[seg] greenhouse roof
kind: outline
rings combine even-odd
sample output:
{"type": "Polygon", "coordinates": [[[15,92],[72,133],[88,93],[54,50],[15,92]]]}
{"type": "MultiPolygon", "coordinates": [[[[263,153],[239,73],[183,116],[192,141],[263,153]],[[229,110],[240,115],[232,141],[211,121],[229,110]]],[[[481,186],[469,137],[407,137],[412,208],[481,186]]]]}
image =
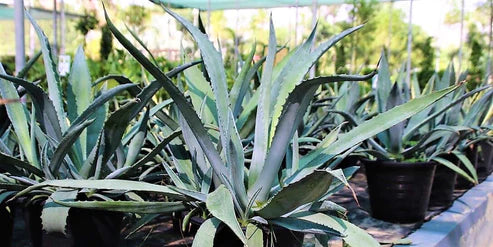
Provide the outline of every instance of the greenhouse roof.
{"type": "MultiPolygon", "coordinates": [[[[213,10],[236,9],[255,9],[264,8],[287,7],[293,7],[312,6],[313,4],[320,5],[344,4],[346,3],[351,4],[352,0],[150,0],[157,3],[160,2],[170,7],[179,8],[196,8],[202,10],[213,10]]],[[[380,2],[387,2],[394,1],[396,0],[377,0],[380,2]]]]}
{"type": "MultiPolygon", "coordinates": [[[[40,8],[30,8],[27,10],[35,19],[39,20],[44,19],[53,19],[53,12],[54,11],[40,8]]],[[[0,4],[0,21],[3,20],[13,20],[14,18],[14,10],[13,6],[11,6],[4,4],[0,4]]],[[[76,18],[81,17],[81,15],[70,13],[65,12],[66,19],[67,18],[76,18]]],[[[60,12],[58,12],[58,15],[60,15],[60,12]]]]}

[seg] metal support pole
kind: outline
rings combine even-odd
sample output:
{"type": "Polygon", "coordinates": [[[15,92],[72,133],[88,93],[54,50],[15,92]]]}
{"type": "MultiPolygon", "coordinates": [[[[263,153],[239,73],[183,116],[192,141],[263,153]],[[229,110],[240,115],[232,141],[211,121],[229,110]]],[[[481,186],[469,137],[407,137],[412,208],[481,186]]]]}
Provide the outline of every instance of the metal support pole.
{"type": "MultiPolygon", "coordinates": [[[[317,11],[318,9],[317,0],[312,0],[312,30],[315,26],[317,21],[317,11]]],[[[316,68],[316,64],[314,64],[310,69],[309,75],[311,79],[315,77],[316,68]]],[[[313,50],[315,44],[315,40],[316,40],[315,38],[311,45],[313,50]]]]}
{"type": "Polygon", "coordinates": [[[58,41],[57,43],[58,36],[58,32],[57,7],[57,0],[53,0],[53,43],[53,47],[52,49],[56,57],[58,54],[57,50],[58,48],[58,41]]]}
{"type": "Polygon", "coordinates": [[[211,0],[208,0],[207,18],[207,33],[210,38],[211,36],[210,30],[211,26],[211,0]]]}
{"type": "Polygon", "coordinates": [[[462,68],[463,50],[463,36],[464,18],[464,0],[462,0],[461,3],[461,13],[460,32],[459,49],[458,58],[459,62],[458,69],[457,73],[461,73],[462,68]]]}
{"type": "Polygon", "coordinates": [[[410,86],[411,82],[411,63],[412,43],[412,14],[413,4],[413,0],[410,0],[409,18],[408,29],[408,39],[407,48],[408,58],[407,56],[406,81],[407,85],[410,86]]]}
{"type": "Polygon", "coordinates": [[[492,37],[493,15],[493,0],[489,0],[490,15],[489,30],[489,37],[488,54],[488,61],[490,61],[491,57],[491,51],[493,43],[492,37]]]}
{"type": "Polygon", "coordinates": [[[14,3],[14,9],[15,31],[15,70],[16,74],[24,67],[25,63],[25,42],[24,17],[24,0],[15,0],[14,3]]]}
{"type": "Polygon", "coordinates": [[[60,54],[65,54],[65,50],[66,34],[66,21],[64,7],[64,0],[60,0],[60,30],[61,28],[60,37],[60,54]]]}
{"type": "MultiPolygon", "coordinates": [[[[358,33],[354,33],[351,37],[351,72],[355,73],[356,71],[356,40],[358,36],[358,33]]],[[[353,27],[355,26],[356,18],[356,1],[354,0],[352,1],[353,7],[353,8],[351,12],[351,26],[353,27]]]]}
{"type": "Polygon", "coordinates": [[[297,39],[298,37],[298,19],[299,11],[298,0],[296,0],[295,15],[295,19],[294,36],[295,36],[294,39],[294,45],[295,47],[298,43],[297,39]]]}
{"type": "MultiPolygon", "coordinates": [[[[36,36],[34,28],[32,25],[29,25],[29,54],[32,58],[35,54],[35,42],[36,36]]],[[[34,5],[33,1],[35,0],[30,0],[29,5],[29,6],[31,9],[34,5]]]]}
{"type": "Polygon", "coordinates": [[[391,48],[392,30],[392,18],[393,4],[394,0],[392,0],[390,1],[389,10],[389,16],[388,29],[388,33],[387,50],[387,56],[389,62],[390,60],[391,52],[391,48]]]}

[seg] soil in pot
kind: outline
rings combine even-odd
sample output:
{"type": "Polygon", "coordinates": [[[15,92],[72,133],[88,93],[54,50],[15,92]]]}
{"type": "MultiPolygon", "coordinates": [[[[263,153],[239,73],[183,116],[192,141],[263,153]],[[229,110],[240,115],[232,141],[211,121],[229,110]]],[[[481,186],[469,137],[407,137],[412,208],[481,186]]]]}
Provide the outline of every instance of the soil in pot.
{"type": "MultiPolygon", "coordinates": [[[[303,243],[304,234],[299,232],[294,232],[284,228],[274,226],[274,244],[272,245],[271,242],[270,234],[264,231],[264,246],[269,247],[271,246],[278,247],[302,247],[303,243]]],[[[218,230],[214,239],[214,247],[242,247],[244,246],[240,239],[237,238],[230,228],[223,224],[222,223],[218,230]]]]}
{"type": "MultiPolygon", "coordinates": [[[[478,150],[477,145],[471,145],[473,146],[467,148],[465,151],[466,156],[470,161],[476,170],[477,172],[478,162],[478,150]]],[[[462,176],[457,176],[456,184],[455,188],[463,190],[472,188],[475,184],[471,182],[462,176]]],[[[468,170],[460,161],[460,168],[465,171],[469,171],[468,170]]]]}
{"type": "Polygon", "coordinates": [[[12,246],[12,242],[13,224],[13,214],[6,205],[0,205],[0,239],[2,243],[2,246],[8,247],[12,246]]]}
{"type": "Polygon", "coordinates": [[[367,179],[371,209],[371,213],[374,218],[396,223],[408,223],[423,221],[428,206],[436,163],[430,162],[418,162],[414,163],[387,161],[375,161],[363,160],[365,167],[367,179]]]}
{"type": "MultiPolygon", "coordinates": [[[[435,171],[430,199],[429,206],[430,209],[441,209],[449,207],[453,201],[453,194],[457,177],[457,173],[447,167],[443,165],[438,164],[435,171]]],[[[447,155],[446,157],[442,157],[448,160],[457,165],[459,163],[458,159],[451,155],[447,155]]]]}

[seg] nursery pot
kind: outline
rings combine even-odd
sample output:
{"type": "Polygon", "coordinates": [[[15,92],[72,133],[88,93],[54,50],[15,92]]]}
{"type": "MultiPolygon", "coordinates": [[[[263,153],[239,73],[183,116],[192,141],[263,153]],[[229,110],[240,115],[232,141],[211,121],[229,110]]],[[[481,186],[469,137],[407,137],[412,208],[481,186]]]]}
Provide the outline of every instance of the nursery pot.
{"type": "Polygon", "coordinates": [[[26,225],[29,229],[29,233],[33,247],[63,246],[84,247],[119,247],[120,232],[122,225],[123,213],[105,211],[74,208],[70,209],[67,221],[68,237],[66,237],[61,234],[45,234],[42,229],[41,214],[44,202],[44,201],[30,204],[26,207],[25,216],[26,225]]]}
{"type": "Polygon", "coordinates": [[[423,221],[428,205],[431,191],[431,187],[436,164],[432,162],[418,162],[414,163],[389,161],[375,161],[363,160],[365,166],[371,207],[371,212],[373,217],[381,220],[398,223],[408,223],[423,221]]]}
{"type": "MultiPolygon", "coordinates": [[[[275,239],[272,245],[269,230],[263,229],[264,247],[270,247],[272,246],[277,247],[302,247],[303,243],[304,234],[299,232],[294,232],[289,230],[285,228],[274,226],[273,228],[275,239]]],[[[215,236],[214,241],[214,247],[242,247],[245,245],[237,237],[230,228],[223,224],[221,224],[215,236]]]]}
{"type": "Polygon", "coordinates": [[[1,204],[3,205],[0,205],[0,240],[2,242],[2,246],[10,247],[12,244],[13,222],[13,213],[6,207],[8,206],[1,204]]]}
{"type": "MultiPolygon", "coordinates": [[[[435,171],[430,199],[429,208],[437,208],[437,209],[449,207],[453,201],[453,194],[455,186],[457,176],[456,172],[443,165],[438,164],[435,171]]],[[[447,155],[442,157],[457,165],[460,164],[458,160],[455,156],[451,155],[447,155]]]]}
{"type": "Polygon", "coordinates": [[[479,180],[483,180],[491,174],[493,170],[493,142],[488,140],[486,140],[479,143],[479,145],[481,150],[478,154],[478,166],[477,168],[479,180]]]}
{"type": "MultiPolygon", "coordinates": [[[[465,153],[466,157],[469,159],[476,171],[478,171],[478,150],[477,145],[471,145],[470,147],[466,148],[465,153]]],[[[471,188],[475,185],[474,184],[462,176],[457,176],[457,179],[455,188],[458,189],[467,189],[471,188]]],[[[468,171],[466,167],[460,161],[460,168],[465,171],[468,171]]]]}

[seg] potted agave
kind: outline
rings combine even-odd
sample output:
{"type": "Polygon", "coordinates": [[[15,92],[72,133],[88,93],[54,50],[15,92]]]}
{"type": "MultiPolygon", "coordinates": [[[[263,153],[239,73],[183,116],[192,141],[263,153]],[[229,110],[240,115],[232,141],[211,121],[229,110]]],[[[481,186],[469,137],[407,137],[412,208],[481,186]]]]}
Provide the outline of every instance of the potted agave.
{"type": "MultiPolygon", "coordinates": [[[[1,239],[4,239],[4,244],[7,246],[11,246],[12,233],[14,213],[18,205],[8,201],[14,194],[16,190],[24,188],[17,180],[11,178],[6,175],[24,176],[22,169],[30,170],[31,166],[20,168],[23,165],[19,163],[20,167],[12,165],[11,162],[15,163],[15,159],[10,158],[13,154],[11,150],[14,149],[15,143],[15,138],[12,138],[11,127],[11,123],[7,113],[7,106],[12,111],[18,111],[23,108],[18,97],[19,96],[23,96],[26,91],[20,88],[11,88],[7,89],[4,81],[0,80],[0,92],[2,98],[9,99],[7,102],[0,104],[0,117],[4,120],[0,130],[0,185],[0,216],[2,224],[2,234],[1,239]]],[[[39,57],[41,53],[38,53],[29,60],[24,68],[18,72],[17,77],[25,77],[34,63],[39,57]]],[[[0,72],[2,72],[3,68],[0,63],[0,72]]]]}
{"type": "MultiPolygon", "coordinates": [[[[468,176],[457,165],[438,157],[436,143],[444,136],[448,136],[450,132],[454,132],[458,129],[441,124],[444,112],[470,95],[461,96],[452,105],[453,94],[449,94],[432,106],[412,117],[377,135],[378,143],[371,143],[374,148],[370,154],[378,160],[365,160],[364,162],[368,185],[372,216],[386,221],[401,223],[419,222],[423,220],[428,206],[436,166],[438,162],[459,173],[468,176]]],[[[411,88],[401,81],[391,84],[389,71],[385,56],[382,56],[375,95],[378,112],[392,109],[410,99],[421,95],[417,81],[413,79],[411,88]]],[[[436,85],[429,82],[422,95],[431,94],[433,89],[442,90],[450,85],[450,77],[445,77],[436,85]]],[[[456,88],[463,88],[463,84],[457,84],[456,88]]]]}
{"type": "MultiPolygon", "coordinates": [[[[145,212],[144,205],[152,205],[157,209],[151,212],[183,211],[185,204],[188,213],[183,220],[185,227],[193,215],[202,215],[204,219],[195,235],[193,246],[216,246],[225,240],[232,247],[233,236],[239,244],[254,247],[270,244],[281,246],[284,235],[277,237],[276,232],[286,232],[313,233],[322,240],[336,235],[341,238],[350,246],[380,246],[377,242],[365,232],[332,212],[341,212],[340,208],[326,198],[347,184],[347,178],[355,171],[354,167],[332,170],[330,165],[342,156],[347,155],[361,142],[421,111],[457,88],[453,86],[415,99],[364,122],[350,131],[341,135],[336,127],[312,150],[301,156],[296,147],[298,141],[296,132],[319,85],[339,81],[358,81],[370,79],[374,73],[365,76],[351,75],[328,76],[305,80],[305,76],[309,69],[325,51],[345,36],[357,30],[360,26],[345,31],[312,50],[314,30],[305,43],[296,49],[282,63],[275,65],[276,41],[274,28],[271,22],[268,54],[262,69],[259,88],[249,97],[244,97],[243,90],[252,90],[249,76],[240,77],[230,91],[227,87],[224,68],[221,56],[206,35],[188,21],[162,6],[164,9],[186,28],[196,41],[201,52],[206,76],[199,80],[209,82],[202,84],[202,101],[190,102],[172,80],[157,67],[116,29],[106,15],[108,26],[117,39],[142,65],[171,96],[183,137],[183,150],[187,150],[189,159],[176,159],[176,150],[161,155],[171,157],[163,165],[173,184],[165,186],[153,185],[143,182],[135,182],[133,190],[148,191],[159,191],[173,197],[169,202],[138,201],[56,202],[65,206],[84,208],[95,208],[113,211],[136,211],[145,212]],[[253,119],[255,127],[251,136],[254,142],[243,139],[241,134],[247,119],[253,119]],[[244,148],[253,148],[250,164],[246,162],[244,148]],[[291,159],[286,157],[287,149],[292,142],[291,159]],[[212,119],[203,120],[208,114],[212,119]]],[[[29,187],[26,191],[33,190],[42,186],[75,187],[81,189],[102,186],[99,180],[86,180],[74,185],[67,181],[59,180],[29,187]]],[[[102,189],[116,189],[120,180],[108,179],[102,189]]],[[[289,242],[301,245],[299,234],[289,242]]]]}
{"type": "Polygon", "coordinates": [[[490,86],[484,86],[465,93],[464,94],[465,87],[457,91],[453,100],[449,105],[455,105],[444,114],[441,123],[445,124],[448,128],[456,130],[452,132],[438,132],[434,134],[436,139],[435,150],[430,150],[431,155],[443,158],[436,160],[440,163],[447,162],[451,162],[463,169],[467,169],[469,174],[464,173],[461,169],[451,169],[446,166],[438,166],[435,174],[430,201],[430,207],[446,207],[452,204],[452,196],[456,181],[454,177],[463,184],[469,184],[473,185],[478,183],[480,172],[476,156],[480,154],[473,152],[475,147],[479,146],[477,143],[483,140],[488,140],[489,138],[483,129],[476,123],[481,122],[481,118],[485,116],[485,110],[493,94],[490,86]],[[464,107],[467,99],[476,99],[468,109],[464,107]],[[461,108],[466,110],[461,114],[461,108]]]}
{"type": "MultiPolygon", "coordinates": [[[[6,181],[1,188],[2,205],[8,195],[8,203],[24,197],[27,224],[29,228],[33,246],[43,246],[43,232],[72,236],[67,241],[76,246],[119,246],[120,233],[123,216],[122,212],[105,212],[89,209],[72,209],[55,203],[55,201],[79,201],[122,200],[133,196],[118,189],[86,190],[70,189],[50,186],[50,182],[62,179],[76,184],[80,180],[100,180],[108,179],[135,168],[136,161],[144,144],[150,112],[166,121],[167,117],[164,112],[156,113],[156,105],[151,99],[160,87],[158,82],[151,83],[143,89],[122,76],[109,76],[98,79],[95,85],[110,79],[118,80],[122,84],[110,89],[98,91],[93,87],[83,50],[79,48],[75,56],[68,81],[67,92],[62,92],[61,83],[47,38],[30,15],[26,13],[37,33],[41,43],[48,87],[48,92],[19,76],[15,77],[6,75],[0,64],[0,92],[3,98],[20,99],[14,85],[23,87],[32,103],[30,108],[20,103],[6,105],[6,112],[12,125],[9,131],[15,141],[12,145],[3,145],[0,154],[0,162],[1,179],[6,181]],[[136,97],[109,114],[107,102],[125,90],[136,97]],[[37,189],[18,192],[32,185],[37,189]],[[61,95],[67,95],[66,102],[61,95]],[[147,111],[142,110],[147,106],[147,111]]],[[[177,68],[166,75],[172,77],[193,64],[189,64],[177,68]]],[[[177,136],[175,133],[168,141],[177,136]]],[[[121,188],[126,188],[124,183],[121,188]]]]}

